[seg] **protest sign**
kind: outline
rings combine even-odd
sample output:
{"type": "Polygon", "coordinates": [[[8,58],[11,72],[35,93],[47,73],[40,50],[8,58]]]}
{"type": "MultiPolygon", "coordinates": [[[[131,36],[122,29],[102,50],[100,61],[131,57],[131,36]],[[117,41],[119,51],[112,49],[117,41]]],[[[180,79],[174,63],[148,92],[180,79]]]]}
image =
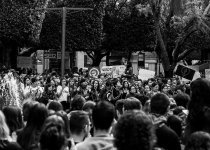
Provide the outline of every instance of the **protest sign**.
{"type": "Polygon", "coordinates": [[[103,66],[101,69],[101,73],[108,74],[108,75],[112,75],[113,79],[114,78],[120,77],[123,73],[124,74],[126,67],[127,66],[121,65],[117,65],[115,66],[103,66]]]}
{"type": "Polygon", "coordinates": [[[175,74],[189,80],[193,80],[193,78],[195,74],[196,70],[190,68],[186,66],[180,65],[178,65],[176,69],[175,74]]]}
{"type": "Polygon", "coordinates": [[[98,68],[94,67],[93,67],[89,69],[89,76],[92,77],[97,78],[100,73],[98,68]]]}
{"type": "Polygon", "coordinates": [[[147,80],[151,78],[154,78],[155,74],[155,72],[150,70],[142,69],[140,69],[139,72],[138,78],[142,80],[147,80]]]}

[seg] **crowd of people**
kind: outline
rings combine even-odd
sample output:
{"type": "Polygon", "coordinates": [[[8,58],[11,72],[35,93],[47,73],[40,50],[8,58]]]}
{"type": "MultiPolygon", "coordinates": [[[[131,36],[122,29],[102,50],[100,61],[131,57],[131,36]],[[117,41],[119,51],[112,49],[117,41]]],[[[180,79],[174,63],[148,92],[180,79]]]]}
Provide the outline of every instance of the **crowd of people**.
{"type": "Polygon", "coordinates": [[[75,72],[61,77],[55,72],[40,75],[28,74],[18,74],[15,70],[3,71],[0,78],[0,150],[130,150],[210,150],[210,81],[200,78],[188,83],[184,83],[179,77],[170,78],[156,77],[143,81],[135,76],[126,73],[116,78],[113,78],[105,74],[101,74],[97,77],[89,77],[87,72],[75,72]]]}

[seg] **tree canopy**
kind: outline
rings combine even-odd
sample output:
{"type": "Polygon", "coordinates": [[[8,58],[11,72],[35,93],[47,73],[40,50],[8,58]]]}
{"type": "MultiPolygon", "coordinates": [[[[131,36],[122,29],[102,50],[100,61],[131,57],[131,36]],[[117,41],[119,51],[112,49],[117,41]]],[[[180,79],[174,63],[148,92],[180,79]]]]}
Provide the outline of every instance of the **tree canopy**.
{"type": "MultiPolygon", "coordinates": [[[[67,10],[66,25],[66,46],[67,50],[92,50],[96,49],[101,45],[102,31],[103,27],[102,22],[103,16],[104,14],[105,0],[98,0],[100,1],[92,0],[65,0],[61,1],[52,2],[49,7],[54,7],[83,8],[91,8],[94,10],[77,11],[67,10]]],[[[43,23],[43,26],[40,38],[42,47],[47,49],[48,48],[61,49],[62,25],[62,11],[47,11],[46,18],[43,23]]]]}
{"type": "Polygon", "coordinates": [[[41,30],[42,26],[42,22],[44,18],[45,14],[45,11],[41,10],[41,11],[34,10],[34,9],[39,8],[46,8],[49,0],[35,0],[37,1],[31,0],[0,0],[0,30],[0,40],[4,43],[9,41],[11,43],[16,43],[18,46],[29,45],[37,44],[39,41],[39,37],[41,30]]]}

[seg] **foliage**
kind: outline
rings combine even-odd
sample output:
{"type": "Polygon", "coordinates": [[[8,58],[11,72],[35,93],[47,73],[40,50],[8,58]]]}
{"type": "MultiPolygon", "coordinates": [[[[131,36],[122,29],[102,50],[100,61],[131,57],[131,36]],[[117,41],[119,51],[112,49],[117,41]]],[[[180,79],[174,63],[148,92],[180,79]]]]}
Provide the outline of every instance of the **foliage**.
{"type": "Polygon", "coordinates": [[[145,50],[150,51],[154,50],[155,40],[155,35],[154,31],[153,20],[151,19],[151,15],[147,17],[144,16],[138,13],[136,5],[137,1],[138,0],[134,0],[128,1],[127,0],[121,1],[114,1],[110,0],[106,8],[106,14],[104,18],[104,35],[105,33],[104,47],[105,47],[110,50],[131,51],[131,52],[145,50]]]}
{"type": "MultiPolygon", "coordinates": [[[[62,1],[58,1],[54,3],[51,3],[49,7],[57,7],[78,8],[93,8],[93,10],[77,11],[68,10],[66,20],[66,46],[67,50],[94,50],[98,48],[101,44],[102,32],[103,27],[102,25],[102,21],[104,13],[105,1],[103,0],[98,1],[94,0],[66,0],[62,1]]],[[[62,11],[47,11],[46,18],[43,23],[43,28],[41,34],[41,46],[44,48],[61,48],[62,26],[62,11]]]]}
{"type": "Polygon", "coordinates": [[[6,44],[3,42],[9,42],[14,44],[14,43],[19,46],[27,45],[31,44],[35,44],[39,42],[39,36],[41,31],[43,18],[44,20],[45,12],[43,11],[38,11],[33,9],[39,8],[43,8],[47,7],[48,3],[48,0],[35,0],[37,1],[31,0],[0,0],[0,30],[0,41],[4,41],[1,43],[6,44]]]}

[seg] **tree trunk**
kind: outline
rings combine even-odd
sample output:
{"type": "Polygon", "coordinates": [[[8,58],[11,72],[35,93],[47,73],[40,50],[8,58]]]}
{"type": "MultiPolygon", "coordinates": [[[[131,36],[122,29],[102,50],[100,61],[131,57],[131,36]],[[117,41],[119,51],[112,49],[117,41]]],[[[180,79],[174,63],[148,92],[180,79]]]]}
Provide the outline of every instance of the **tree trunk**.
{"type": "Polygon", "coordinates": [[[108,52],[106,56],[106,66],[109,66],[111,64],[109,63],[110,57],[110,52],[108,52]]]}
{"type": "Polygon", "coordinates": [[[101,54],[101,51],[97,52],[94,52],[94,55],[92,60],[93,60],[92,66],[95,67],[99,67],[101,60],[101,59],[105,56],[101,54]]]}
{"type": "Polygon", "coordinates": [[[159,20],[157,18],[155,21],[155,27],[157,36],[157,40],[158,40],[160,46],[161,56],[160,56],[162,61],[164,72],[166,77],[171,77],[173,74],[173,70],[171,70],[169,57],[168,54],[165,44],[163,40],[163,36],[162,36],[159,24],[159,20]]]}

